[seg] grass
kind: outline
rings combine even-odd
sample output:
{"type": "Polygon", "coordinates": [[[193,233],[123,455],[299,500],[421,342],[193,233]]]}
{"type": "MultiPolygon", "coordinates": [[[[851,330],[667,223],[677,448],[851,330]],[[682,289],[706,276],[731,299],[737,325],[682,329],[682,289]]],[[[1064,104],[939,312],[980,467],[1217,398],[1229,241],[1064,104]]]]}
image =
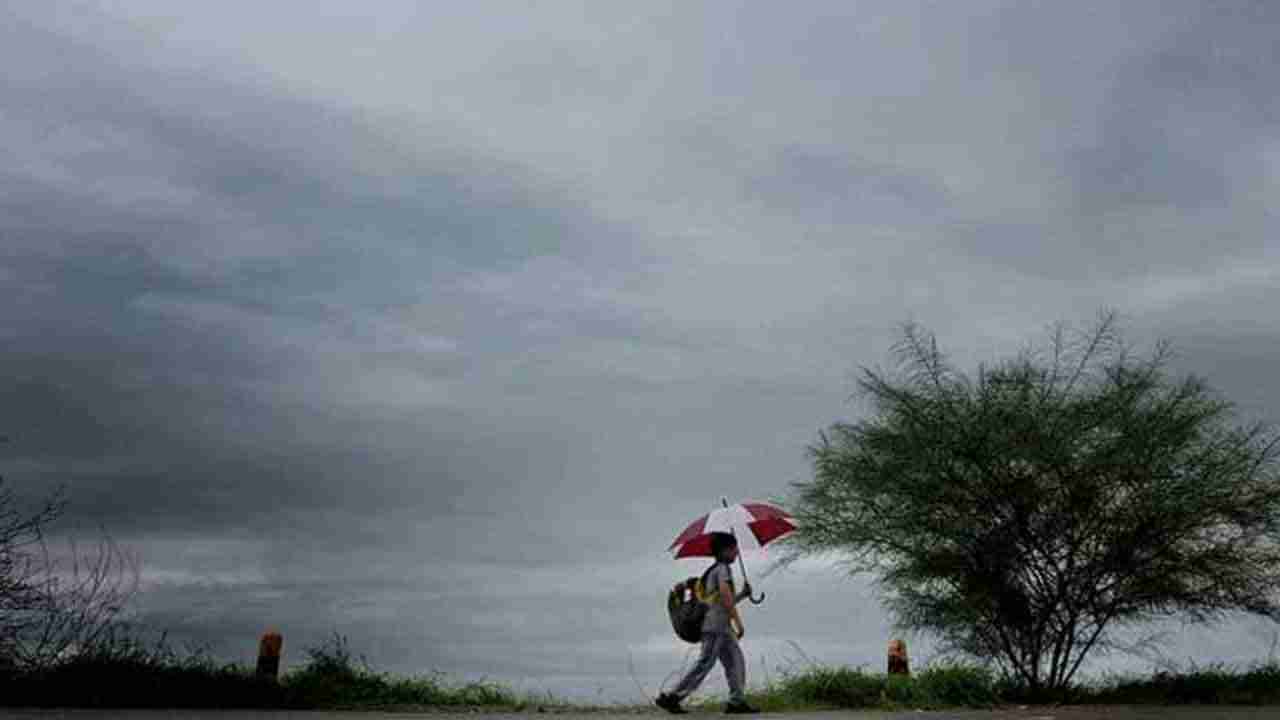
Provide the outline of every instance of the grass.
{"type": "Polygon", "coordinates": [[[548,695],[520,694],[496,682],[451,682],[442,672],[418,677],[397,677],[371,670],[365,662],[357,663],[350,653],[345,638],[336,635],[329,642],[307,651],[308,663],[283,674],[279,681],[258,678],[250,667],[214,662],[207,653],[195,651],[179,655],[161,641],[150,647],[133,640],[117,642],[108,649],[80,655],[41,671],[0,676],[0,707],[60,707],[342,709],[417,708],[422,707],[479,708],[514,711],[570,708],[570,704],[548,695]]]}
{"type": "MultiPolygon", "coordinates": [[[[528,711],[654,710],[651,706],[593,706],[571,703],[546,694],[519,693],[497,682],[454,682],[441,673],[412,677],[399,677],[370,670],[366,661],[353,658],[343,637],[335,635],[329,642],[307,651],[307,663],[283,674],[278,682],[255,677],[250,668],[215,662],[205,653],[194,651],[179,655],[162,641],[148,647],[135,640],[120,640],[103,649],[73,657],[41,672],[21,673],[0,671],[0,706],[19,707],[338,709],[485,709],[515,712],[528,711]]],[[[1065,698],[1032,697],[1025,689],[1001,679],[982,666],[960,663],[929,663],[909,676],[887,675],[847,666],[826,666],[810,662],[798,670],[794,665],[748,691],[748,701],[769,713],[829,709],[900,709],[987,708],[1008,704],[1033,704],[1065,700],[1073,704],[1163,705],[1167,704],[1280,705],[1280,664],[1272,662],[1242,669],[1219,665],[1141,676],[1115,676],[1073,687],[1065,698]]],[[[708,697],[689,703],[694,710],[718,712],[724,697],[708,697]]]]}
{"type": "MultiPolygon", "coordinates": [[[[935,709],[955,707],[990,708],[1001,702],[995,691],[995,681],[990,672],[980,667],[957,664],[937,664],[910,676],[875,674],[854,667],[812,665],[800,671],[784,670],[780,679],[768,681],[763,687],[747,691],[747,701],[767,712],[797,711],[831,709],[935,709]]],[[[706,699],[693,706],[703,710],[716,710],[724,699],[706,699]]]]}
{"type": "Polygon", "coordinates": [[[1176,704],[1235,705],[1280,705],[1280,665],[1273,661],[1241,669],[1218,664],[1176,673],[1158,672],[1147,678],[1113,677],[1081,690],[1076,702],[1116,704],[1176,704]]]}
{"type": "MultiPolygon", "coordinates": [[[[879,674],[848,666],[824,666],[811,663],[799,670],[783,670],[781,676],[747,692],[748,702],[768,712],[844,709],[900,710],[904,709],[985,708],[1016,704],[1141,705],[1280,705],[1280,664],[1272,661],[1243,668],[1215,665],[1149,675],[1114,676],[1073,686],[1065,694],[1031,693],[1018,684],[999,677],[983,666],[961,663],[933,663],[909,676],[879,674]]],[[[696,710],[717,711],[725,697],[707,697],[691,704],[696,710]]]]}

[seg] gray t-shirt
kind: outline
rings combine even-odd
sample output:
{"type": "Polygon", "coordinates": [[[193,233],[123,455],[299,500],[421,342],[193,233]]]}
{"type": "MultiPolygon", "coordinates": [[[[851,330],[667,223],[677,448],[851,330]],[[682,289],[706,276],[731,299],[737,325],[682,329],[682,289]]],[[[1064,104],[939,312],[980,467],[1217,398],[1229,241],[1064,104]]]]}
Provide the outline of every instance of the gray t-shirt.
{"type": "MultiPolygon", "coordinates": [[[[720,598],[716,597],[711,603],[706,615],[701,629],[705,633],[716,633],[731,634],[731,627],[728,612],[721,603],[720,598]]],[[[731,593],[735,592],[731,567],[729,564],[718,562],[706,574],[704,587],[708,595],[717,592],[719,582],[723,580],[729,584],[731,593]]]]}

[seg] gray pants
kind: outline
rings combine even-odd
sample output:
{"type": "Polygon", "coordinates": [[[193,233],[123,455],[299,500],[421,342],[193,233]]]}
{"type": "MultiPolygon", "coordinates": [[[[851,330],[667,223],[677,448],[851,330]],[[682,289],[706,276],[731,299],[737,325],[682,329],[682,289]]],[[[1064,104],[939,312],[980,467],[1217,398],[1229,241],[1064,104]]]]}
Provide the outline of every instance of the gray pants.
{"type": "Polygon", "coordinates": [[[744,702],[745,660],[737,639],[734,635],[727,633],[703,633],[700,656],[695,664],[681,680],[671,694],[682,700],[694,691],[705,679],[718,659],[723,667],[730,693],[730,702],[744,702]]]}

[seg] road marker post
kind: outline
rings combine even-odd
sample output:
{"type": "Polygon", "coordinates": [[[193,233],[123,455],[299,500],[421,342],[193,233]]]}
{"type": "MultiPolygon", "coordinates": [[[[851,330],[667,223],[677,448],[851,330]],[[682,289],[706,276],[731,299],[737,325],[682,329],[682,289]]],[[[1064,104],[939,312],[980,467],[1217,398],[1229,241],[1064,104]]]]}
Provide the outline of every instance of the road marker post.
{"type": "Polygon", "coordinates": [[[907,650],[905,641],[899,639],[889,640],[888,649],[888,674],[909,676],[909,668],[907,650]]]}
{"type": "Polygon", "coordinates": [[[268,630],[261,636],[256,671],[257,677],[274,681],[278,678],[283,639],[281,634],[274,630],[268,630]]]}

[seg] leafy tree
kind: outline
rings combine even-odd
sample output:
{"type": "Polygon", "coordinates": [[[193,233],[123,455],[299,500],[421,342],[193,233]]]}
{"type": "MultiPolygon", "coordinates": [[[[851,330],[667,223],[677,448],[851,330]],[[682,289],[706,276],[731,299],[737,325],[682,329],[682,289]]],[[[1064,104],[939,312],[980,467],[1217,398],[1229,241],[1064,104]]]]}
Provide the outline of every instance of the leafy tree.
{"type": "Polygon", "coordinates": [[[1197,376],[1169,377],[1169,344],[1161,341],[1147,359],[1135,357],[1119,336],[1114,313],[1104,313],[1093,330],[1077,334],[1056,326],[1045,349],[1032,348],[970,377],[952,367],[931,334],[909,324],[893,351],[900,362],[894,371],[863,369],[857,385],[873,409],[864,420],[833,425],[810,450],[814,479],[793,484],[788,504],[800,527],[786,542],[789,559],[835,552],[851,571],[873,574],[900,629],[933,634],[952,650],[989,660],[1033,692],[1066,690],[1088,653],[1116,648],[1114,630],[1173,615],[1204,623],[1240,610],[1280,620],[1280,605],[1272,595],[1280,578],[1280,485],[1275,466],[1277,439],[1263,424],[1236,425],[1232,407],[1197,376]]]}

